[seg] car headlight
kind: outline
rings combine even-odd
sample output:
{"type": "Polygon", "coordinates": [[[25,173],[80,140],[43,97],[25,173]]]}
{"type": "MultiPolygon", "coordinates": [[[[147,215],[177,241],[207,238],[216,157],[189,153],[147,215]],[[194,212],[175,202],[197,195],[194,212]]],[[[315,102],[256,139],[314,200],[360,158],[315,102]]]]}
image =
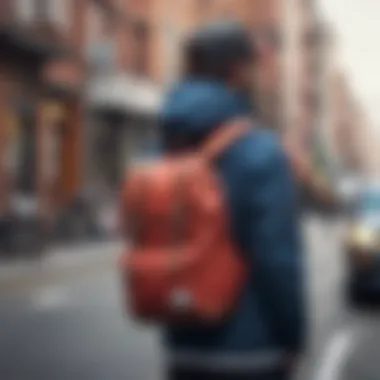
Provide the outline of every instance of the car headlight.
{"type": "Polygon", "coordinates": [[[354,261],[357,265],[364,266],[371,263],[374,256],[379,246],[377,239],[377,235],[376,231],[367,227],[359,226],[352,229],[349,235],[347,246],[348,252],[350,256],[350,259],[354,261]]]}
{"type": "Polygon", "coordinates": [[[352,230],[349,237],[349,241],[350,245],[359,248],[371,248],[375,246],[376,244],[376,232],[372,229],[362,226],[358,227],[357,227],[352,230]]]}

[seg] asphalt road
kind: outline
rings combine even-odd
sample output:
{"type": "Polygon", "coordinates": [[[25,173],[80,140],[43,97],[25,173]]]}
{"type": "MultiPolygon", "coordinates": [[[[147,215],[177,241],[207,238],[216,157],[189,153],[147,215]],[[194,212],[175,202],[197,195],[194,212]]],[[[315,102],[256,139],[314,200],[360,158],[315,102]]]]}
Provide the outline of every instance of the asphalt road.
{"type": "Polygon", "coordinates": [[[371,314],[350,308],[346,303],[344,295],[347,274],[345,268],[342,241],[346,227],[343,221],[328,221],[314,218],[308,220],[305,226],[305,233],[308,249],[309,306],[310,314],[310,350],[300,379],[323,380],[380,380],[380,314],[371,314]]]}
{"type": "MultiPolygon", "coordinates": [[[[9,289],[1,295],[0,288],[0,380],[158,380],[162,378],[163,358],[159,345],[159,334],[152,328],[140,328],[124,314],[120,300],[119,287],[114,261],[110,260],[99,268],[77,273],[76,276],[61,277],[57,282],[50,276],[46,276],[46,281],[29,281],[25,285],[9,289]]],[[[380,323],[372,316],[355,316],[347,312],[342,301],[342,288],[344,273],[340,243],[343,227],[343,222],[328,222],[313,218],[305,222],[309,287],[308,298],[310,305],[310,349],[300,379],[331,380],[378,380],[380,376],[380,354],[377,349],[376,331],[380,332],[380,323]]]]}

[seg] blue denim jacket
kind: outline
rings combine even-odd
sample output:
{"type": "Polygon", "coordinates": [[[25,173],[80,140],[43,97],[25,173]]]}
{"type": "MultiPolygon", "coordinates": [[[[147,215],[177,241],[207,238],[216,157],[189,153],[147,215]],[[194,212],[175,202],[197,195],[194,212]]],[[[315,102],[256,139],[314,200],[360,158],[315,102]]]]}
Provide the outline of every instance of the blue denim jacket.
{"type": "MultiPolygon", "coordinates": [[[[223,153],[217,163],[217,169],[223,181],[229,207],[232,232],[236,242],[246,256],[247,264],[250,268],[250,278],[231,318],[221,325],[212,327],[192,326],[166,326],[166,342],[172,352],[189,352],[237,354],[272,352],[298,352],[304,343],[305,335],[305,305],[303,297],[303,260],[299,232],[296,193],[287,158],[275,134],[256,127],[247,136],[233,144],[223,153]]],[[[192,80],[180,84],[169,96],[162,114],[161,127],[166,149],[172,149],[180,142],[182,147],[200,142],[216,128],[225,122],[239,116],[251,116],[251,111],[243,97],[218,83],[192,80]]]]}

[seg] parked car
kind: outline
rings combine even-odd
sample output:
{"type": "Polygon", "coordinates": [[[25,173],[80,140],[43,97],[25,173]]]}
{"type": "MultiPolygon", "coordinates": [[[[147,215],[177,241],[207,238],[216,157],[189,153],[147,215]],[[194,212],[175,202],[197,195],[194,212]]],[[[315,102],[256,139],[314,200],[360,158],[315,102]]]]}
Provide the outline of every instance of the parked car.
{"type": "Polygon", "coordinates": [[[351,305],[356,306],[375,307],[380,306],[380,186],[370,186],[361,192],[356,201],[350,218],[348,232],[346,238],[346,251],[348,267],[348,281],[347,285],[348,295],[348,299],[351,305]]]}

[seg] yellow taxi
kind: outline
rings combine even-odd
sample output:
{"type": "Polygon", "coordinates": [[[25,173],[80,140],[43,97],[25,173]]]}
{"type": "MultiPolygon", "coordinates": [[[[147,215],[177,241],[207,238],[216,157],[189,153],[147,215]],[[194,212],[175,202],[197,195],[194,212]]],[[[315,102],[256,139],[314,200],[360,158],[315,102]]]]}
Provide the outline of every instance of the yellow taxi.
{"type": "Polygon", "coordinates": [[[380,187],[375,187],[366,190],[359,196],[351,216],[345,240],[345,247],[349,272],[348,281],[348,294],[350,302],[356,305],[380,306],[380,187]]]}

